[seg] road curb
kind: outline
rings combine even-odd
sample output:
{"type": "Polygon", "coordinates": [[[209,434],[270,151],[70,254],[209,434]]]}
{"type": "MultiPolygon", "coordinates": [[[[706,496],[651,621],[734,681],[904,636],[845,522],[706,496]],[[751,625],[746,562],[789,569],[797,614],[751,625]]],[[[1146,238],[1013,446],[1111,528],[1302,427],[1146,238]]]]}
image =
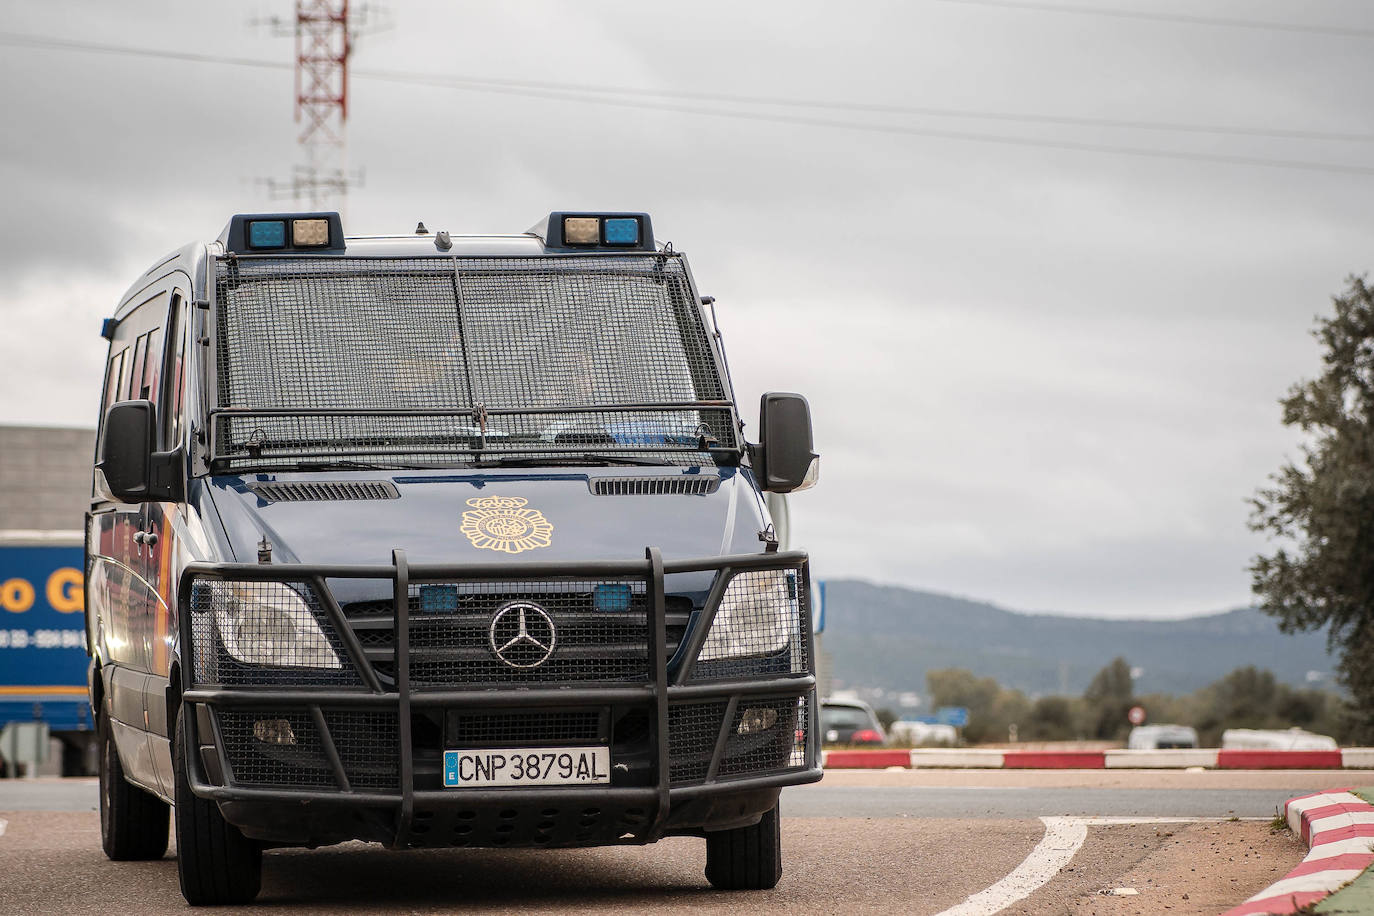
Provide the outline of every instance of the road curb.
{"type": "Polygon", "coordinates": [[[1352,769],[1374,767],[1374,748],[1350,748],[1335,750],[1296,750],[1192,749],[1079,751],[996,750],[971,748],[917,748],[913,749],[835,750],[822,752],[823,766],[830,768],[869,769],[971,768],[1044,769],[1088,769],[1121,768],[1170,769],[1191,768],[1220,769],[1352,769]]]}
{"type": "MultiPolygon", "coordinates": [[[[1286,876],[1221,916],[1278,916],[1306,911],[1360,877],[1374,862],[1374,806],[1350,790],[1329,790],[1289,800],[1285,805],[1285,816],[1290,828],[1309,845],[1309,854],[1286,876]]],[[[1360,906],[1348,912],[1372,912],[1369,907],[1360,906]]]]}

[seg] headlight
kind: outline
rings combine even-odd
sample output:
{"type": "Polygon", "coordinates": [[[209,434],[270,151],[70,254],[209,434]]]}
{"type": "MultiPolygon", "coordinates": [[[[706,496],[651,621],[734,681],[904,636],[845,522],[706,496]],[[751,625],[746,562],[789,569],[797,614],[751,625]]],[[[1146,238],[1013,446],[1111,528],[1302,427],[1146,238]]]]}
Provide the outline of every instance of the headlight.
{"type": "Polygon", "coordinates": [[[281,582],[222,582],[215,584],[216,589],[224,589],[220,600],[214,601],[216,626],[226,651],[237,660],[245,663],[278,667],[340,669],[342,663],[321,629],[313,613],[298,593],[281,582]]]}
{"type": "Polygon", "coordinates": [[[732,579],[724,592],[699,656],[700,661],[770,655],[785,648],[798,629],[799,610],[796,573],[788,570],[764,570],[740,573],[732,579]]]}

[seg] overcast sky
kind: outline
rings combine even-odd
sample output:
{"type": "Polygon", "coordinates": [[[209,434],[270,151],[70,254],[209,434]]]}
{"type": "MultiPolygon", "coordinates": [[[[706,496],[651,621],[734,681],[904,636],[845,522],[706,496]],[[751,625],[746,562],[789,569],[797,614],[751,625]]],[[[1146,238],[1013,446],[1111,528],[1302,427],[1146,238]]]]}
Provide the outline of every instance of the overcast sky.
{"type": "MultiPolygon", "coordinates": [[[[1318,370],[1318,349],[1307,333],[1350,273],[1367,273],[1374,258],[1374,7],[1363,0],[902,0],[852,3],[390,3],[392,28],[361,37],[354,57],[347,158],[366,178],[345,205],[349,233],[410,232],[417,221],[454,232],[520,232],[553,209],[646,209],[660,238],[687,252],[702,291],[716,297],[740,402],[752,432],[762,390],[798,390],[811,399],[823,483],[793,499],[797,538],[824,577],[858,577],[992,600],[1010,608],[1115,617],[1188,616],[1249,603],[1248,559],[1265,544],[1247,530],[1247,498],[1295,447],[1275,402],[1293,382],[1318,370]]],[[[216,236],[232,213],[287,209],[258,179],[286,177],[301,156],[294,139],[293,43],[251,20],[292,16],[291,0],[242,4],[0,0],[0,392],[0,422],[94,426],[104,347],[97,328],[135,277],[171,248],[216,236]],[[16,36],[168,52],[166,56],[57,49],[16,36]]]]}

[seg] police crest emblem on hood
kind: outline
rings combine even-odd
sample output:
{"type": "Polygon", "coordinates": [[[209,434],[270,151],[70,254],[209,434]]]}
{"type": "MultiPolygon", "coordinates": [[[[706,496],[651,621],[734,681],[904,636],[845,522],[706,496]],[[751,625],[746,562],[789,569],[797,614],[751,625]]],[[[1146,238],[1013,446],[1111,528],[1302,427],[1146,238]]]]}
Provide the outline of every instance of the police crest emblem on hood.
{"type": "Polygon", "coordinates": [[[517,554],[528,550],[550,546],[553,526],[539,510],[526,508],[528,502],[525,498],[492,496],[471,498],[465,501],[474,509],[464,512],[460,529],[475,548],[489,549],[512,554],[517,554]]]}

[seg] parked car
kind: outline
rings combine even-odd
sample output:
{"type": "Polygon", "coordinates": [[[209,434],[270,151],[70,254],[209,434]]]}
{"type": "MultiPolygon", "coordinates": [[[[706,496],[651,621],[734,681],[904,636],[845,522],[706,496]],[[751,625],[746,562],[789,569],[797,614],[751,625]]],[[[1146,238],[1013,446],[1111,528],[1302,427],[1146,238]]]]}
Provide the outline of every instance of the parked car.
{"type": "Polygon", "coordinates": [[[820,716],[821,734],[825,744],[870,745],[881,746],[887,743],[886,733],[872,708],[864,701],[831,699],[823,702],[820,716]]]}
{"type": "Polygon", "coordinates": [[[1132,750],[1140,750],[1194,748],[1198,748],[1198,735],[1193,727],[1168,724],[1159,724],[1134,727],[1128,738],[1128,748],[1132,750]]]}
{"type": "Polygon", "coordinates": [[[1295,727],[1284,730],[1228,729],[1222,733],[1222,748],[1229,749],[1272,750],[1334,750],[1339,747],[1334,738],[1309,732],[1295,727]]]}
{"type": "Polygon", "coordinates": [[[899,720],[892,723],[889,732],[889,737],[893,742],[914,747],[925,746],[955,746],[958,742],[958,732],[954,725],[905,720],[899,720]]]}

